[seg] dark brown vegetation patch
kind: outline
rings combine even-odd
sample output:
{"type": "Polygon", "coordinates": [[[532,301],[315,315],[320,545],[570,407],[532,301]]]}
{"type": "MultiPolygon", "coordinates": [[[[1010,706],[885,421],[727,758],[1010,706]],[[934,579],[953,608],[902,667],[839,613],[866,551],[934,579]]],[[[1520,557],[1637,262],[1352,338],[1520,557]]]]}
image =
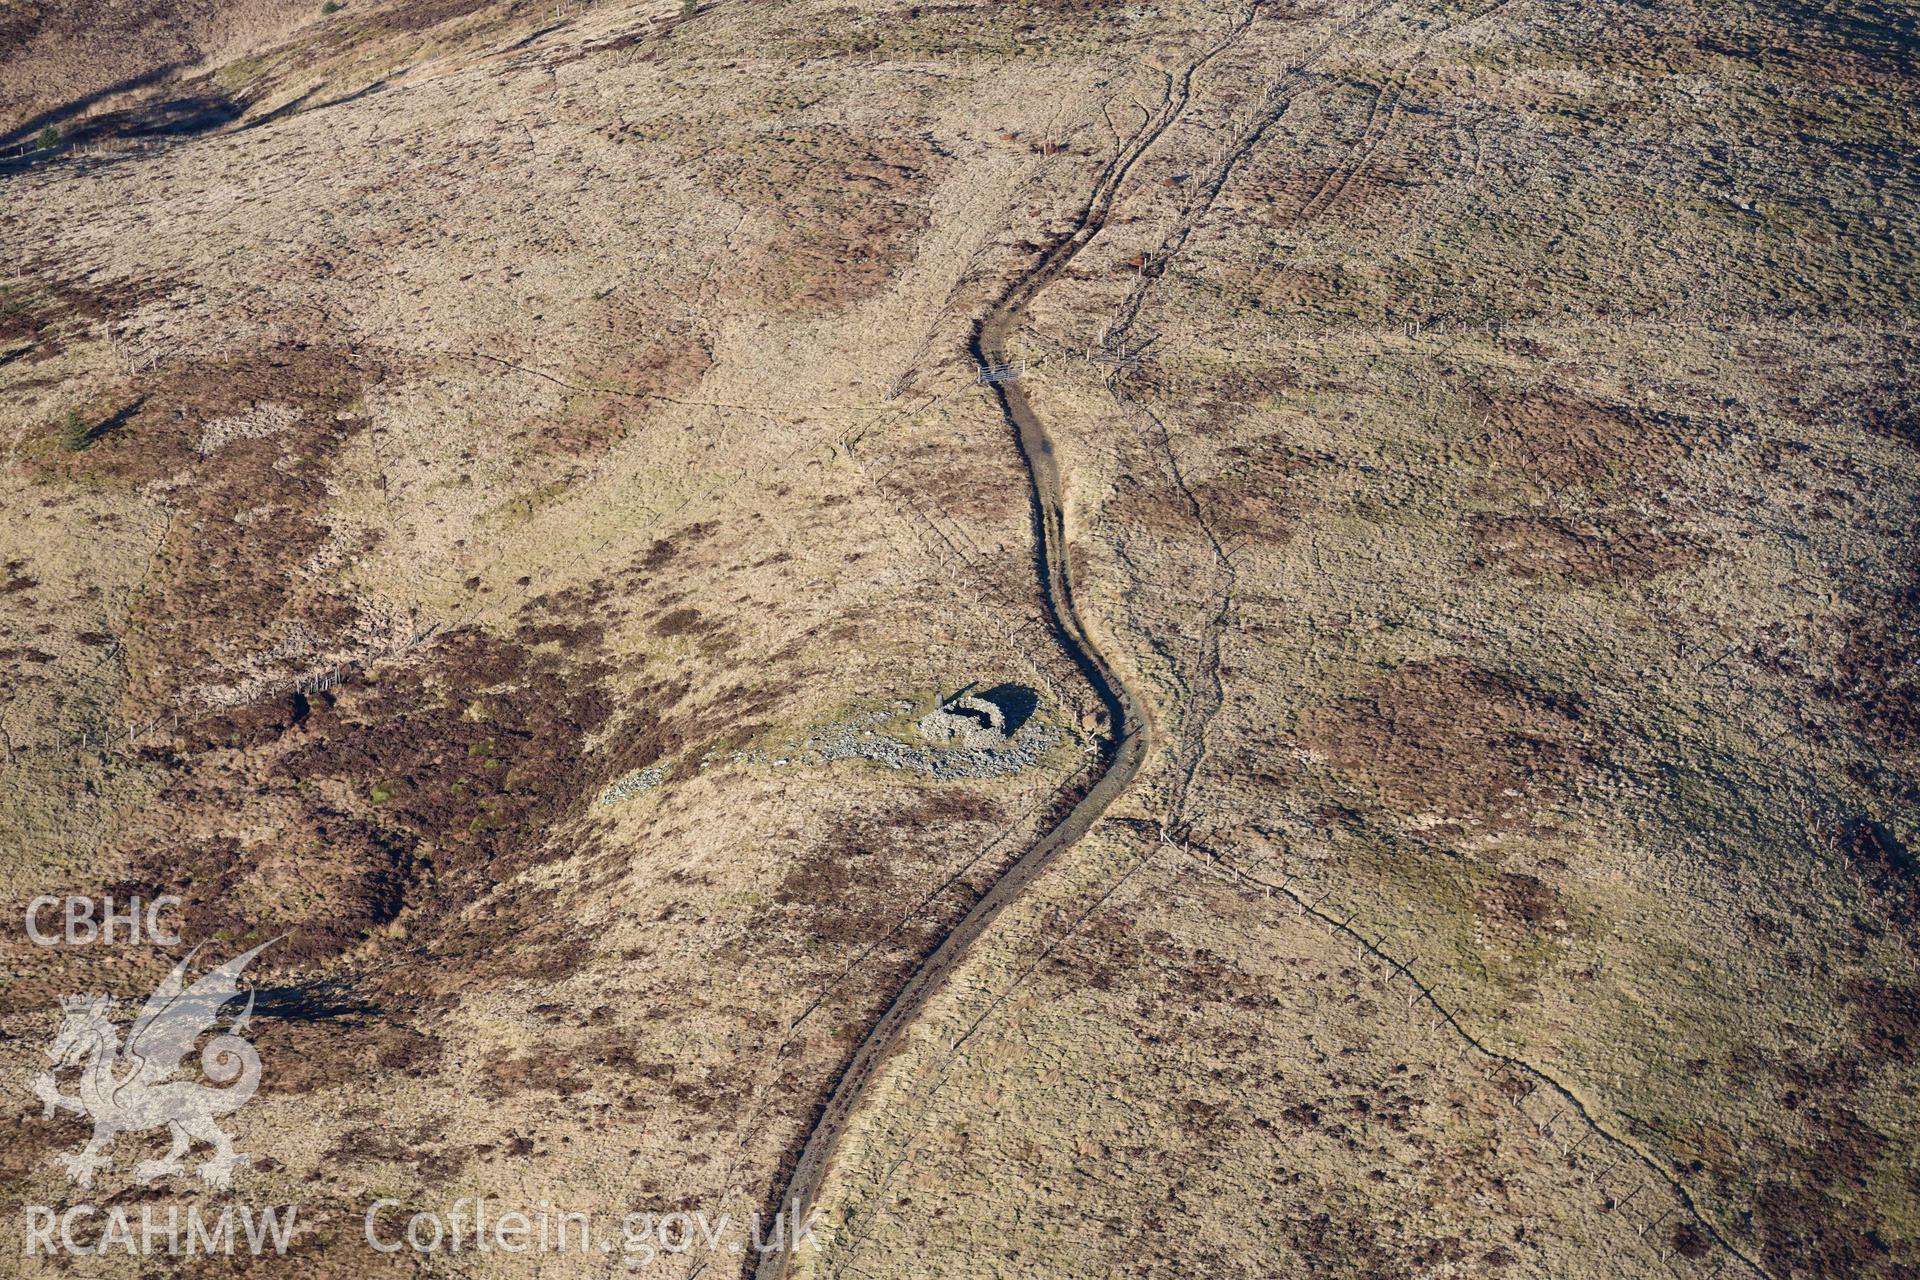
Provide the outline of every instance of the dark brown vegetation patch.
{"type": "Polygon", "coordinates": [[[1645,475],[1678,455],[1695,426],[1682,417],[1597,402],[1556,390],[1473,390],[1467,394],[1466,412],[1477,427],[1472,438],[1478,450],[1494,465],[1518,469],[1535,482],[1551,485],[1598,484],[1636,472],[1645,475]]]}
{"type": "Polygon", "coordinates": [[[1476,898],[1476,906],[1481,919],[1490,931],[1510,941],[1522,942],[1541,933],[1556,934],[1566,932],[1569,922],[1558,893],[1551,885],[1530,874],[1502,872],[1481,889],[1476,898]]]}
{"type": "Polygon", "coordinates": [[[1861,607],[1847,628],[1845,640],[1835,657],[1833,675],[1818,686],[1821,696],[1845,705],[1861,730],[1885,750],[1908,752],[1920,746],[1920,554],[1908,553],[1904,579],[1894,589],[1861,607]]]}
{"type": "Polygon", "coordinates": [[[299,1094],[360,1081],[430,1073],[437,1068],[444,1047],[438,1037],[420,1027],[432,1022],[436,1010],[408,1003],[338,1019],[317,1019],[275,1016],[271,1011],[257,1017],[252,1038],[271,1070],[263,1074],[262,1091],[272,1095],[299,1094]]]}
{"type": "Polygon", "coordinates": [[[620,1079],[632,1082],[663,1082],[675,1075],[673,1063],[642,1058],[635,1049],[633,1037],[618,1031],[605,1032],[570,1047],[550,1044],[523,1053],[500,1051],[488,1058],[483,1069],[484,1088],[495,1097],[545,1091],[567,1097],[598,1087],[606,1087],[620,1079]]]}
{"type": "MultiPolygon", "coordinates": [[[[813,946],[840,956],[848,947],[877,942],[902,920],[929,882],[929,866],[953,860],[954,853],[983,843],[982,830],[1002,812],[997,802],[973,793],[942,788],[899,795],[886,811],[835,814],[790,865],[761,921],[769,934],[792,936],[796,930],[813,946]]],[[[937,923],[938,909],[920,913],[919,927],[931,931],[937,923]]],[[[958,911],[968,905],[958,891],[947,898],[944,907],[958,911]]]]}
{"type": "Polygon", "coordinates": [[[1543,790],[1566,783],[1581,762],[1582,707],[1577,695],[1548,693],[1509,673],[1485,669],[1456,658],[1408,662],[1358,695],[1312,709],[1304,716],[1303,738],[1346,775],[1377,787],[1398,807],[1499,825],[1521,821],[1531,798],[1543,790]]]}
{"type": "Polygon", "coordinates": [[[1888,337],[1883,355],[1851,370],[1859,382],[1814,389],[1807,387],[1812,372],[1802,367],[1775,380],[1783,409],[1803,422],[1822,425],[1845,423],[1859,426],[1870,433],[1920,449],[1920,344],[1888,337]]]}
{"type": "Polygon", "coordinates": [[[1844,858],[1849,871],[1867,892],[1884,915],[1916,945],[1920,947],[1920,863],[1889,828],[1869,818],[1855,818],[1842,824],[1834,837],[1834,845],[1844,858]]]}
{"type": "MultiPolygon", "coordinates": [[[[712,339],[691,322],[625,306],[618,294],[600,302],[602,324],[589,334],[562,379],[588,392],[570,399],[566,411],[516,430],[512,436],[535,451],[571,459],[602,452],[628,435],[644,430],[662,398],[684,397],[696,387],[713,363],[712,339]]],[[[538,363],[536,354],[527,362],[538,363]]]]}
{"type": "Polygon", "coordinates": [[[1844,982],[1835,1011],[1839,1016],[1821,1049],[1779,1059],[1743,1054],[1742,1070],[1770,1070],[1780,1081],[1776,1099],[1797,1121],[1780,1137],[1766,1135],[1747,1163],[1761,1172],[1754,1192],[1754,1226],[1763,1257],[1779,1275],[1833,1276],[1908,1275],[1912,1261],[1910,1237],[1901,1224],[1902,1197],[1888,1190],[1903,1173],[1900,1138],[1883,1129],[1865,1100],[1881,1092],[1886,1071],[1910,1065],[1920,1054],[1920,992],[1911,983],[1861,975],[1844,982]]]}
{"type": "MultiPolygon", "coordinates": [[[[238,714],[186,725],[175,775],[131,828],[138,833],[127,853],[134,886],[182,895],[188,936],[288,932],[273,959],[324,963],[405,915],[407,929],[430,940],[464,908],[539,860],[572,852],[548,842],[554,828],[602,784],[604,763],[587,758],[583,740],[608,720],[612,707],[593,669],[480,632],[456,632],[407,661],[329,691],[278,699],[276,714],[238,714]]],[[[494,914],[474,914],[452,929],[460,944],[446,962],[519,973],[569,970],[579,957],[541,926],[547,904],[510,900],[494,914]]]]}
{"type": "Polygon", "coordinates": [[[1224,447],[1217,453],[1213,474],[1189,479],[1184,489],[1174,482],[1152,485],[1125,478],[1118,482],[1121,494],[1128,500],[1129,514],[1150,529],[1186,534],[1198,532],[1197,525],[1224,544],[1250,540],[1278,546],[1290,538],[1303,504],[1297,494],[1297,479],[1324,459],[1305,455],[1278,436],[1270,436],[1224,447]]]}
{"type": "Polygon", "coordinates": [[[1872,1255],[1862,1234],[1845,1228],[1832,1214],[1840,1206],[1817,1190],[1780,1179],[1770,1179],[1761,1186],[1757,1207],[1762,1230],[1763,1258],[1776,1275],[1851,1276],[1866,1274],[1863,1268],[1872,1255]]]}
{"type": "Polygon", "coordinates": [[[1846,998],[1852,1014],[1863,1057],[1868,1062],[1911,1063],[1920,1052],[1920,988],[1886,981],[1876,977],[1856,979],[1849,986],[1846,998]]]}
{"type": "Polygon", "coordinates": [[[1387,155],[1376,151],[1367,156],[1357,153],[1338,163],[1308,164],[1278,170],[1273,182],[1255,196],[1262,202],[1261,215],[1264,224],[1276,227],[1298,226],[1324,216],[1356,218],[1400,208],[1416,198],[1430,180],[1402,155],[1387,155]]]}
{"type": "Polygon", "coordinates": [[[112,436],[64,463],[130,486],[161,481],[172,508],[168,534],[131,617],[127,660],[136,713],[174,703],[183,689],[229,683],[247,674],[299,675],[303,657],[279,647],[293,633],[331,639],[350,630],[360,611],[346,590],[304,569],[329,535],[326,481],[336,453],[361,426],[348,412],[379,373],[340,348],[291,344],[220,362],[187,364],[157,371],[128,390],[130,412],[112,436]]]}
{"type": "Polygon", "coordinates": [[[42,276],[0,283],[0,360],[19,354],[38,360],[56,354],[70,341],[128,313],[149,299],[163,296],[175,286],[169,281],[154,279],[97,284],[42,276]]]}
{"type": "Polygon", "coordinates": [[[1549,516],[1475,513],[1467,523],[1477,551],[1476,562],[1481,565],[1496,564],[1522,578],[1560,578],[1586,585],[1644,580],[1665,573],[1696,567],[1707,557],[1698,541],[1632,511],[1617,511],[1589,519],[1549,516]]]}
{"type": "MultiPolygon", "coordinates": [[[[423,31],[493,6],[498,0],[409,0],[408,3],[387,6],[379,12],[379,29],[409,32],[423,31]]],[[[501,6],[509,12],[522,7],[517,5],[501,6]]]]}
{"type": "Polygon", "coordinates": [[[807,311],[846,306],[878,292],[904,264],[929,218],[926,196],[944,161],[924,140],[898,137],[861,137],[836,126],[752,136],[726,151],[709,178],[723,195],[747,207],[770,230],[733,278],[737,287],[776,307],[807,311]]]}

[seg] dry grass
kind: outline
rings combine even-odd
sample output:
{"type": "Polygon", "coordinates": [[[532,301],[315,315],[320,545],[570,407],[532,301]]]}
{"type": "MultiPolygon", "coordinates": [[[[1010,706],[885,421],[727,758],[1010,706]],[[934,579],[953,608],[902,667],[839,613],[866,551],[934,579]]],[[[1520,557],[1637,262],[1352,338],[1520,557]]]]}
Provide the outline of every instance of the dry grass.
{"type": "MultiPolygon", "coordinates": [[[[1710,1275],[1736,1251],[1774,1276],[1901,1276],[1920,1264],[1914,1125],[1915,757],[1910,99],[1882,16],[1526,4],[1270,10],[1194,78],[1194,97],[1020,336],[1033,401],[1061,452],[1080,610],[1151,706],[1159,750],[1111,815],[1002,919],[883,1074],[828,1182],[826,1275],[1710,1275]]],[[[1053,724],[1086,724],[1094,700],[1038,629],[1025,475],[963,352],[969,324],[1073,214],[1114,140],[1223,26],[1204,6],[786,4],[536,9],[462,4],[200,12],[111,38],[41,15],[10,57],[11,125],[176,56],[193,64],[93,113],[89,145],[7,172],[0,392],[10,544],[0,581],[8,909],[41,892],[180,892],[191,940],[271,937],[263,1096],[237,1118],[248,1198],[311,1205],[299,1275],[373,1275],[358,1216],[376,1194],[438,1206],[465,1195],[586,1210],[763,1208],[846,1054],[908,971],[1028,838],[1075,763],[1072,743],[1018,778],[951,782],[792,759],[819,725],[976,679],[1033,686],[1053,724]],[[165,103],[218,93],[242,114],[194,133],[138,135],[165,103]],[[616,806],[593,803],[609,781],[665,764],[666,782],[616,806]],[[87,449],[60,445],[70,410],[94,425],[87,449]]],[[[23,1098],[58,993],[147,991],[169,956],[48,951],[1,933],[0,1080],[23,1098]]],[[[0,1150],[9,1203],[64,1195],[47,1157],[80,1130],[32,1118],[0,1150]]],[[[525,1274],[522,1258],[464,1258],[460,1275],[525,1274]]],[[[543,1274],[595,1274],[601,1260],[552,1259],[543,1274]]]]}

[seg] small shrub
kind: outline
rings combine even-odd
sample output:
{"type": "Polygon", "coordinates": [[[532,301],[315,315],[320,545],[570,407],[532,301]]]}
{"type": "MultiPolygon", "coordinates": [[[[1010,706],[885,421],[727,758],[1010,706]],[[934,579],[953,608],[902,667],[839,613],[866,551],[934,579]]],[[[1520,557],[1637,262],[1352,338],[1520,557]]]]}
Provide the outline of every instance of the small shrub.
{"type": "Polygon", "coordinates": [[[69,409],[62,424],[60,435],[62,446],[69,452],[78,452],[87,448],[92,442],[92,429],[78,409],[69,409]]]}
{"type": "Polygon", "coordinates": [[[682,0],[681,11],[681,18],[686,19],[694,17],[697,13],[699,6],[699,0],[682,0]]]}
{"type": "Polygon", "coordinates": [[[339,11],[342,6],[335,0],[325,0],[321,7],[321,13],[323,16],[330,15],[339,11]]]}
{"type": "Polygon", "coordinates": [[[40,130],[36,138],[36,144],[41,149],[50,149],[57,145],[61,136],[58,129],[51,125],[47,125],[40,130]]]}

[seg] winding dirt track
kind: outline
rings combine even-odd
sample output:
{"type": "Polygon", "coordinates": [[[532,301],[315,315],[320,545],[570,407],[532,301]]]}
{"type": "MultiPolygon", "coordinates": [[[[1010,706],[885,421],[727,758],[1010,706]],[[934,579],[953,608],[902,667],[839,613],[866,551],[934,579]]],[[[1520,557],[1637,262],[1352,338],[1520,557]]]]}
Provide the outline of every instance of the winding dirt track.
{"type": "MultiPolygon", "coordinates": [[[[1054,446],[1024,392],[1013,382],[993,384],[1029,477],[1034,560],[1050,629],[1104,707],[1107,725],[1091,786],[1071,809],[1008,868],[903,985],[850,1059],[808,1136],[785,1189],[775,1204],[787,1212],[789,1222],[804,1222],[816,1204],[828,1164],[869,1084],[904,1032],[986,929],[1060,854],[1086,833],[1135,777],[1152,744],[1152,725],[1137,697],[1091,639],[1076,609],[1065,528],[1063,483],[1054,446]]],[[[1008,342],[1021,325],[1031,302],[1104,227],[1117,196],[1131,169],[1187,108],[1193,73],[1239,38],[1251,21],[1251,11],[1222,39],[1169,81],[1160,107],[1120,144],[1097,178],[1071,229],[1055,240],[1032,266],[1016,278],[976,325],[971,344],[972,357],[982,368],[1008,363],[1008,342]]],[[[788,1253],[770,1251],[760,1256],[755,1280],[781,1280],[787,1274],[788,1253]]]]}

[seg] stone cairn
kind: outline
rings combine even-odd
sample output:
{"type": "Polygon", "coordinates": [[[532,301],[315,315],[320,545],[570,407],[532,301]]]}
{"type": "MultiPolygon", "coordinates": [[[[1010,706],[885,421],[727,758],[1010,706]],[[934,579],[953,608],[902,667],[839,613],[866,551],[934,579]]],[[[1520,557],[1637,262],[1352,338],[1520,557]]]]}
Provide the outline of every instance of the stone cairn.
{"type": "Polygon", "coordinates": [[[979,749],[995,749],[1005,746],[1009,742],[1004,712],[992,702],[976,696],[962,695],[949,700],[920,719],[917,725],[922,736],[931,745],[970,750],[979,749]]]}

